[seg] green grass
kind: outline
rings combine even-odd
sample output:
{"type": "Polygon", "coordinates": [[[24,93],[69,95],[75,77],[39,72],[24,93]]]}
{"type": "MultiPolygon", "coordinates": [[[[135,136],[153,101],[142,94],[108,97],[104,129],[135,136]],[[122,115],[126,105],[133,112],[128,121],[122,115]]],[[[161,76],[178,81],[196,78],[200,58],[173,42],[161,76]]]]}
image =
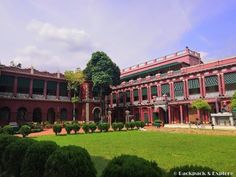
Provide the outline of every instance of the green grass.
{"type": "Polygon", "coordinates": [[[86,148],[92,157],[99,174],[100,174],[110,159],[121,154],[131,154],[139,156],[149,160],[155,160],[159,166],[167,170],[175,166],[180,166],[188,164],[192,164],[206,166],[210,167],[218,171],[225,171],[233,172],[236,176],[236,138],[228,136],[220,136],[198,135],[177,133],[159,132],[151,132],[130,131],[126,132],[117,132],[103,133],[85,134],[61,136],[56,136],[54,135],[37,137],[36,140],[50,140],[55,141],[59,146],[74,145],[86,148]]]}

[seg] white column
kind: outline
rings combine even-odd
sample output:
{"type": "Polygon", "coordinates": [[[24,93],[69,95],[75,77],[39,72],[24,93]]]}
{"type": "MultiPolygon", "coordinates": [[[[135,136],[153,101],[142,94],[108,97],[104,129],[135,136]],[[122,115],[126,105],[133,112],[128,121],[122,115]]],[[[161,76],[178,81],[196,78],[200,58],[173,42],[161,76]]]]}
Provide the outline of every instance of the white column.
{"type": "Polygon", "coordinates": [[[86,122],[89,122],[89,103],[86,103],[86,122]]]}

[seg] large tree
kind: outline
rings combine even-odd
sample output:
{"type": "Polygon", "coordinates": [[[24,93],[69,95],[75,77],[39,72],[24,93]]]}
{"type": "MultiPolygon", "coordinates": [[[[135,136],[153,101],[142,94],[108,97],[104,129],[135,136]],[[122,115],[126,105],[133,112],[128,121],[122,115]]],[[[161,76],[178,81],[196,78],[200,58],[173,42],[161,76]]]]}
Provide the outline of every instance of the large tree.
{"type": "Polygon", "coordinates": [[[68,85],[67,84],[67,89],[73,92],[73,96],[71,100],[73,104],[73,120],[75,120],[75,104],[78,102],[79,98],[79,89],[80,85],[84,82],[84,75],[83,70],[82,72],[80,68],[78,68],[74,71],[65,71],[64,76],[67,81],[68,85]]]}
{"type": "Polygon", "coordinates": [[[120,70],[118,66],[114,63],[106,53],[100,51],[96,51],[98,52],[93,53],[91,58],[87,64],[86,68],[85,68],[84,72],[86,80],[91,80],[93,83],[93,90],[94,94],[98,96],[100,98],[102,111],[102,117],[104,116],[105,110],[105,96],[110,94],[111,92],[111,88],[112,84],[114,86],[120,84],[120,70]]]}
{"type": "Polygon", "coordinates": [[[235,92],[232,97],[231,100],[231,104],[232,110],[236,110],[236,92],[235,92]]]}
{"type": "MultiPolygon", "coordinates": [[[[193,101],[191,105],[192,107],[192,108],[196,109],[200,111],[204,111],[209,112],[211,109],[211,107],[206,100],[201,99],[197,99],[193,101]]],[[[201,119],[201,112],[199,116],[200,121],[201,119]]]]}

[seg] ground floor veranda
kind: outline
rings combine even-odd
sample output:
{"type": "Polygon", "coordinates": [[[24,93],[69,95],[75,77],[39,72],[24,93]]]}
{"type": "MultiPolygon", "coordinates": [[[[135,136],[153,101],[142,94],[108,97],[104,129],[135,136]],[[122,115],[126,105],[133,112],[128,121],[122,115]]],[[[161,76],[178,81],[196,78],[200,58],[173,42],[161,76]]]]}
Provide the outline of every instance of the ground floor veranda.
{"type": "MultiPolygon", "coordinates": [[[[160,120],[165,124],[182,124],[195,123],[197,122],[205,124],[212,122],[210,114],[212,113],[216,113],[221,112],[223,108],[225,109],[226,107],[226,111],[230,111],[229,105],[230,101],[229,99],[221,99],[223,100],[215,99],[210,99],[212,100],[207,100],[211,107],[211,111],[210,112],[206,111],[202,111],[194,109],[191,106],[191,101],[173,102],[169,102],[165,104],[149,104],[144,105],[140,104],[136,106],[116,107],[113,108],[112,113],[112,120],[115,121],[124,121],[126,116],[125,111],[129,109],[129,115],[130,119],[139,120],[143,121],[147,123],[152,123],[156,120],[160,120]]],[[[226,126],[231,124],[230,123],[229,121],[225,121],[224,123],[226,126]]]]}

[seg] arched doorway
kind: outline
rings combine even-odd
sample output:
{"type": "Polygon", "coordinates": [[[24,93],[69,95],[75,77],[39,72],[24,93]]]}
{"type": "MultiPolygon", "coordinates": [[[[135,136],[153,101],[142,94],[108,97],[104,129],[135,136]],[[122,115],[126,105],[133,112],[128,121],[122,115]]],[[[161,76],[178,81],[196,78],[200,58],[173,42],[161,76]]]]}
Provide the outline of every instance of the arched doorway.
{"type": "Polygon", "coordinates": [[[23,122],[26,121],[27,109],[24,107],[22,107],[18,109],[17,112],[17,121],[18,121],[22,122],[23,120],[23,122]]]}
{"type": "Polygon", "coordinates": [[[47,116],[47,121],[51,122],[49,123],[54,123],[55,119],[55,112],[53,108],[49,108],[51,109],[48,109],[47,116]]]}
{"type": "Polygon", "coordinates": [[[100,115],[101,111],[99,107],[97,107],[93,109],[93,116],[94,122],[98,122],[102,119],[100,119],[100,115]]]}
{"type": "Polygon", "coordinates": [[[35,108],[33,111],[33,122],[39,122],[39,124],[42,120],[42,112],[40,108],[35,108]]]}
{"type": "Polygon", "coordinates": [[[10,121],[10,114],[11,116],[10,108],[6,107],[4,107],[0,109],[0,120],[1,124],[8,124],[10,121]]]}
{"type": "Polygon", "coordinates": [[[68,109],[62,108],[60,112],[60,118],[62,121],[66,121],[67,119],[67,110],[68,109]]]}

